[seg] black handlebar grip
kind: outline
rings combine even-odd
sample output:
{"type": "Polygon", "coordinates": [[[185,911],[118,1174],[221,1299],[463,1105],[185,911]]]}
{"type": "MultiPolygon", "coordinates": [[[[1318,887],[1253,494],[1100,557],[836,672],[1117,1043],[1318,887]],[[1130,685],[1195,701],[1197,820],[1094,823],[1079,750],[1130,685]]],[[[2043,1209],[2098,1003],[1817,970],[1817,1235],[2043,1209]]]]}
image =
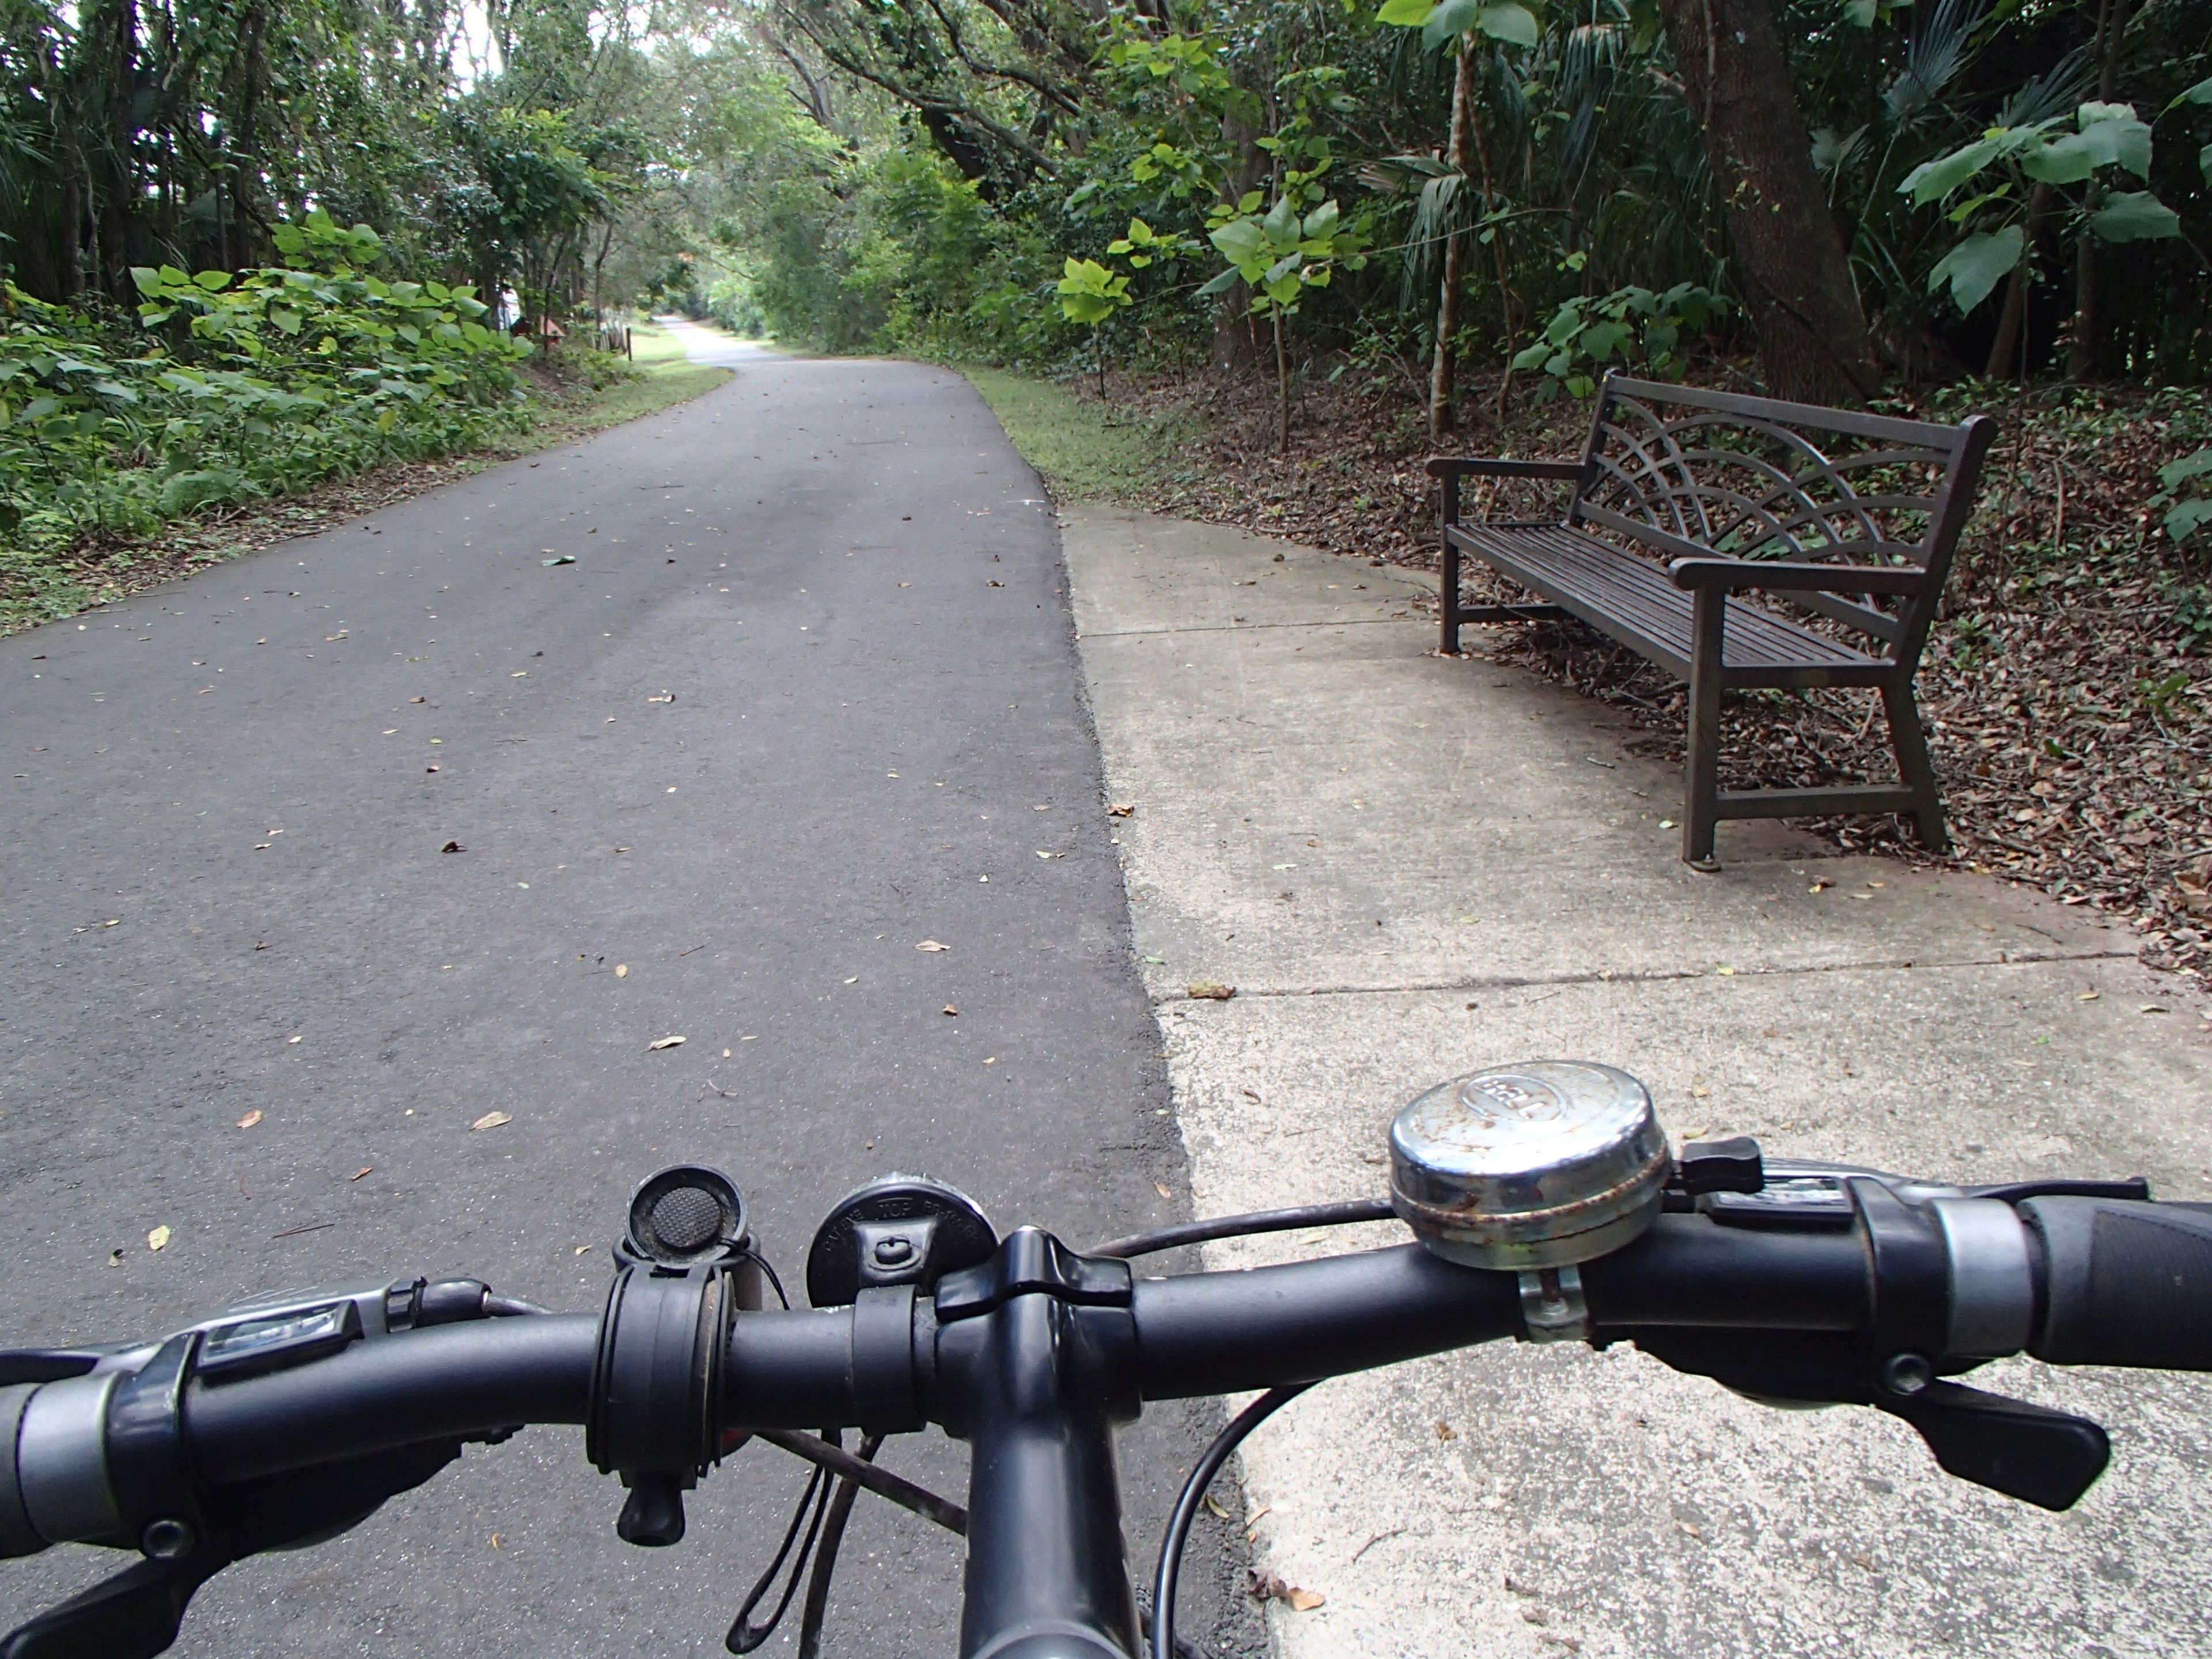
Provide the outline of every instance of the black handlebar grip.
{"type": "Polygon", "coordinates": [[[2045,1261],[2045,1306],[2029,1352],[2047,1362],[2212,1371],[2212,1205],[2050,1196],[2022,1200],[2017,1212],[2040,1237],[2045,1261]]]}

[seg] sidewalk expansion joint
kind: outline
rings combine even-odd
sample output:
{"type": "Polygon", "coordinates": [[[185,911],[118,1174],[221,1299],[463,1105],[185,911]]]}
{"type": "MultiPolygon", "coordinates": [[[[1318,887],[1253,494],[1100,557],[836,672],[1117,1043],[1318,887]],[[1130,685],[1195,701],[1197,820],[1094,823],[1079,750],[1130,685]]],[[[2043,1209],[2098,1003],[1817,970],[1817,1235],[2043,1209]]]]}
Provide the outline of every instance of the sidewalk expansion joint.
{"type": "MultiPolygon", "coordinates": [[[[2099,951],[2008,952],[2000,957],[1939,959],[1898,958],[1863,960],[1788,967],[1746,968],[1724,975],[1705,969],[1651,969],[1547,975],[1473,976],[1455,979],[1389,983],[1237,988],[1237,1000],[1486,991],[1669,982],[1729,977],[1746,980],[1843,972],[1953,970],[1966,969],[2140,960],[2134,951],[2099,951]]],[[[1154,1006],[1218,1001],[1224,1000],[1173,994],[1152,999],[1154,1006]]]]}
{"type": "Polygon", "coordinates": [[[1234,632],[1387,624],[1404,621],[1426,625],[1427,619],[1401,617],[1365,617],[1312,621],[1196,625],[1079,632],[1078,638],[1083,640],[1148,636],[1161,636],[1218,632],[1234,632]]]}

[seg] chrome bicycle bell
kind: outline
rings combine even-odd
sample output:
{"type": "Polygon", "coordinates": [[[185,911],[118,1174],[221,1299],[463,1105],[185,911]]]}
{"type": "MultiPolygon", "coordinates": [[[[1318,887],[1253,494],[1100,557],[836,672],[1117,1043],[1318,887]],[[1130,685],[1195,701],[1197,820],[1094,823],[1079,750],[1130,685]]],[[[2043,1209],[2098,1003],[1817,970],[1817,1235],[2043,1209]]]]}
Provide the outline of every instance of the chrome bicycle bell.
{"type": "Polygon", "coordinates": [[[1449,1261],[1516,1273],[1563,1267],[1607,1254],[1638,1237],[1658,1214],[1672,1161],[1648,1091],[1636,1079],[1613,1067],[1585,1061],[1540,1060],[1480,1072],[1435,1087],[1413,1100],[1396,1117],[1390,1133],[1392,1203],[1426,1248],[1449,1261]]]}

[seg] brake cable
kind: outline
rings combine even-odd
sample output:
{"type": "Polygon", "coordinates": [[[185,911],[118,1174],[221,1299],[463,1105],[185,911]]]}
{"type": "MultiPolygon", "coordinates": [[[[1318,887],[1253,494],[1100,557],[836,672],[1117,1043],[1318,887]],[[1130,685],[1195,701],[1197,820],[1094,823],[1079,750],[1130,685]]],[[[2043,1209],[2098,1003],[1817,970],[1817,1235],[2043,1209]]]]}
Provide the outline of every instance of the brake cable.
{"type": "MultiPolygon", "coordinates": [[[[860,1486],[852,1478],[839,1478],[830,1504],[803,1609],[798,1659],[818,1659],[830,1589],[847,1523],[860,1486]]],[[[857,1457],[862,1464],[871,1464],[885,1437],[881,1433],[864,1436],[857,1457]]]]}
{"type": "Polygon", "coordinates": [[[812,1469],[777,1553],[742,1605],[725,1638],[725,1648],[733,1655],[748,1655],[762,1645],[775,1630],[791,1603],[820,1530],[833,1479],[824,1468],[812,1469]],[[749,1623],[751,1613],[769,1591],[790,1554],[804,1523],[806,1534],[781,1595],[769,1618],[761,1626],[749,1623]]]}
{"type": "Polygon", "coordinates": [[[1395,1212],[1389,1198],[1376,1198],[1253,1212],[1197,1220],[1111,1241],[1085,1252],[1088,1255],[1125,1259],[1227,1237],[1325,1226],[1342,1225],[1395,1219],[1395,1212]]]}
{"type": "Polygon", "coordinates": [[[1243,1440],[1276,1411],[1314,1385],[1307,1382],[1268,1390],[1243,1410],[1218,1434],[1197,1462],[1182,1489],[1163,1539],[1152,1596],[1151,1646],[1154,1659],[1180,1653],[1174,1631],[1175,1597],[1182,1553],[1199,1506],[1211,1481],[1243,1440]]]}

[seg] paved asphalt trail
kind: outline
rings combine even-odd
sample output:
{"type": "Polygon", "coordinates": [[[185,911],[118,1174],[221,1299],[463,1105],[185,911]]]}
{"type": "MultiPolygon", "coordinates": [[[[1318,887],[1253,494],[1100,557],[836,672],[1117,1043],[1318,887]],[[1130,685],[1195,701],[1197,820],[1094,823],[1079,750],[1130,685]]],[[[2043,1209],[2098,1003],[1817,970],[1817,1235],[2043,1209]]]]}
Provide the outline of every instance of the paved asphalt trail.
{"type": "MultiPolygon", "coordinates": [[[[0,898],[9,988],[0,1005],[0,1342],[137,1337],[260,1288],[464,1272],[556,1308],[597,1308],[627,1194],[652,1168],[683,1158],[718,1163],[745,1188],[765,1246],[794,1285],[813,1224],[843,1190],[878,1172],[925,1170],[964,1186],[1001,1224],[1036,1220],[1081,1243],[1182,1214],[1185,1190],[1153,1025],[1135,978],[1052,518],[1038,483],[964,381],[929,367],[748,356],[732,384],[680,408],[0,644],[0,728],[9,757],[0,898]]],[[[615,1540],[619,1491],[585,1466],[577,1432],[546,1429],[465,1462],[332,1546],[236,1566],[201,1593],[176,1652],[194,1655],[712,1655],[800,1484],[796,1463],[750,1446],[695,1494],[687,1541],[652,1554],[615,1540]]],[[[948,1536],[864,1498],[831,1611],[830,1651],[895,1659],[952,1650],[958,1551],[948,1536]]],[[[1216,1418],[1196,1408],[1154,1411],[1127,1438],[1133,1559],[1146,1565],[1173,1481],[1216,1418]]],[[[9,1623],[125,1559],[71,1549],[0,1567],[0,1620],[9,1623]]],[[[937,1438],[894,1443],[885,1462],[961,1492],[960,1450],[937,1438]]],[[[1187,1589],[1194,1634],[1235,1613],[1219,1553],[1187,1589]]]]}

